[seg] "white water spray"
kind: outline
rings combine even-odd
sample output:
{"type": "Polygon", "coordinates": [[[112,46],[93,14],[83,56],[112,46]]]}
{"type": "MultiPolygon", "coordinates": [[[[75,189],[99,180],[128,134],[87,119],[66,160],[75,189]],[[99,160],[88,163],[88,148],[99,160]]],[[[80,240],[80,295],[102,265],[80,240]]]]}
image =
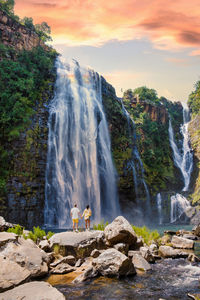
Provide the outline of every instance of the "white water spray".
{"type": "Polygon", "coordinates": [[[162,214],[162,198],[160,193],[158,193],[156,197],[157,209],[158,211],[159,225],[161,225],[163,221],[162,214]]]}
{"type": "Polygon", "coordinates": [[[177,194],[171,197],[171,208],[170,223],[172,223],[176,222],[180,218],[182,214],[188,210],[190,208],[191,208],[189,201],[182,195],[177,193],[177,194]]]}
{"type": "Polygon", "coordinates": [[[48,150],[46,174],[45,207],[45,225],[64,227],[71,225],[70,211],[76,202],[81,211],[89,204],[92,210],[94,221],[99,222],[102,218],[109,220],[117,216],[119,209],[116,186],[116,172],[113,166],[110,147],[110,139],[106,120],[102,105],[101,90],[101,79],[99,75],[91,70],[81,68],[76,61],[69,64],[64,64],[58,59],[56,63],[57,71],[56,92],[50,108],[48,150]]]}

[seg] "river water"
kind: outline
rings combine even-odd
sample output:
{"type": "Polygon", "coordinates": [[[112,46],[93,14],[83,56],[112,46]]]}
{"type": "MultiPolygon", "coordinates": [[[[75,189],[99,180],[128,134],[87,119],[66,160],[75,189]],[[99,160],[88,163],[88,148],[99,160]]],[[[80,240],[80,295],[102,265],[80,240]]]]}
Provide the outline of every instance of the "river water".
{"type": "Polygon", "coordinates": [[[55,286],[59,291],[63,293],[68,300],[74,300],[78,299],[87,300],[105,300],[103,299],[116,300],[121,299],[128,300],[130,299],[135,300],[144,300],[148,299],[159,300],[160,298],[168,300],[180,300],[189,299],[187,295],[189,293],[199,293],[200,291],[199,286],[200,268],[198,264],[193,264],[189,263],[184,259],[178,259],[174,260],[170,259],[167,259],[156,262],[158,263],[152,265],[152,271],[131,277],[122,279],[114,279],[101,277],[96,279],[95,280],[80,284],[64,284],[55,286]]]}

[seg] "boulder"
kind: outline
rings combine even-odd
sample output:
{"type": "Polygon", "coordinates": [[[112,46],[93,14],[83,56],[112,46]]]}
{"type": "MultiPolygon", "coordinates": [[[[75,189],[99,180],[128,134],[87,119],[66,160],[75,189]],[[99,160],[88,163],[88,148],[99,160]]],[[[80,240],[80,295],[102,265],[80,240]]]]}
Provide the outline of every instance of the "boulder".
{"type": "Polygon", "coordinates": [[[199,300],[200,298],[200,293],[196,294],[194,294],[188,293],[188,297],[191,299],[195,300],[199,300]]]}
{"type": "MultiPolygon", "coordinates": [[[[10,260],[4,256],[0,255],[0,292],[1,292],[16,286],[24,282],[29,278],[31,274],[29,270],[22,267],[18,264],[15,262],[10,260]]],[[[1,296],[0,298],[1,300],[1,296]]]]}
{"type": "Polygon", "coordinates": [[[113,221],[113,222],[107,226],[106,227],[104,231],[105,237],[107,241],[110,245],[114,245],[120,243],[125,243],[129,245],[133,245],[136,243],[137,239],[137,237],[131,225],[130,224],[124,217],[120,216],[113,221]]]}
{"type": "Polygon", "coordinates": [[[79,267],[83,264],[84,260],[85,259],[78,259],[78,260],[75,265],[75,267],[79,267]]]}
{"type": "Polygon", "coordinates": [[[76,277],[73,281],[73,283],[81,283],[87,280],[98,276],[98,272],[97,269],[92,266],[89,266],[82,274],[76,277]]]}
{"type": "Polygon", "coordinates": [[[17,241],[18,237],[16,234],[12,233],[4,232],[0,232],[0,247],[1,247],[10,242],[14,242],[17,241]]]}
{"type": "Polygon", "coordinates": [[[136,254],[141,255],[140,251],[133,250],[129,250],[128,253],[128,257],[132,259],[132,257],[136,254]]]}
{"type": "Polygon", "coordinates": [[[175,249],[169,246],[160,246],[159,248],[159,252],[162,257],[167,258],[184,258],[188,257],[188,253],[182,251],[178,249],[175,249]]]}
{"type": "Polygon", "coordinates": [[[76,264],[76,260],[74,256],[70,255],[69,256],[63,257],[62,258],[57,260],[49,265],[51,266],[49,267],[55,267],[60,264],[62,263],[66,263],[70,265],[70,266],[74,266],[76,264]]]}
{"type": "Polygon", "coordinates": [[[113,248],[106,250],[102,252],[98,258],[94,259],[92,263],[95,268],[101,275],[111,277],[117,276],[118,277],[120,276],[131,275],[135,274],[135,269],[131,260],[126,256],[120,252],[113,248]]]}
{"type": "Polygon", "coordinates": [[[196,235],[198,237],[200,237],[200,224],[196,226],[195,227],[193,231],[195,236],[196,235]]]}
{"type": "Polygon", "coordinates": [[[172,245],[174,248],[187,249],[193,249],[194,247],[194,241],[192,240],[187,239],[182,237],[174,236],[173,235],[172,242],[171,240],[172,245]]]}
{"type": "Polygon", "coordinates": [[[155,244],[151,244],[149,247],[149,249],[151,252],[152,253],[156,253],[158,250],[158,246],[155,244]]]}
{"type": "Polygon", "coordinates": [[[5,257],[11,261],[16,263],[23,268],[29,271],[30,273],[31,278],[38,277],[42,276],[48,273],[48,267],[47,262],[48,264],[49,259],[46,253],[42,250],[31,240],[26,240],[19,236],[18,241],[14,241],[9,242],[1,249],[0,254],[1,255],[5,257]]]}
{"type": "Polygon", "coordinates": [[[161,245],[165,245],[171,242],[171,236],[167,234],[166,234],[162,236],[160,240],[161,241],[161,245]]]}
{"type": "Polygon", "coordinates": [[[75,268],[66,263],[62,263],[58,264],[55,268],[54,267],[51,271],[52,274],[65,274],[75,271],[75,268]]]}
{"type": "Polygon", "coordinates": [[[123,243],[119,243],[113,246],[116,250],[117,250],[126,255],[128,254],[129,246],[128,244],[123,243]]]}
{"type": "Polygon", "coordinates": [[[135,254],[134,254],[132,258],[132,261],[135,268],[140,270],[145,271],[151,270],[151,266],[150,265],[142,256],[143,255],[135,254]]]}
{"type": "Polygon", "coordinates": [[[155,263],[155,259],[152,254],[148,247],[140,247],[140,252],[142,256],[147,262],[151,263],[155,263]]]}
{"type": "Polygon", "coordinates": [[[192,234],[185,234],[181,237],[192,240],[197,240],[198,238],[198,237],[192,234]]]}
{"type": "Polygon", "coordinates": [[[56,288],[54,288],[49,284],[45,282],[42,282],[37,281],[33,282],[27,283],[20,285],[20,286],[8,291],[1,294],[0,295],[0,300],[11,300],[17,299],[22,300],[65,300],[65,298],[63,294],[59,292],[56,288]]]}
{"type": "Polygon", "coordinates": [[[72,232],[65,232],[54,234],[50,239],[50,246],[53,251],[55,246],[59,248],[59,253],[64,256],[73,255],[77,259],[82,258],[89,257],[91,253],[94,249],[105,249],[106,247],[104,243],[104,233],[101,231],[89,232],[91,231],[87,231],[83,232],[76,233],[72,232]]]}

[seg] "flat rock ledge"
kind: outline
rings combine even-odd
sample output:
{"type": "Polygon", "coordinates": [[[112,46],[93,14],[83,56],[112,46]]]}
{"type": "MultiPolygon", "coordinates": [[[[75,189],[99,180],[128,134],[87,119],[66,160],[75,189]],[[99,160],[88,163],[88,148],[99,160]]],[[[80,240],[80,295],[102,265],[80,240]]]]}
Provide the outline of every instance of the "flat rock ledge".
{"type": "Polygon", "coordinates": [[[0,294],[0,300],[51,300],[65,300],[65,298],[63,294],[59,292],[56,288],[54,288],[49,284],[45,282],[42,282],[34,281],[32,282],[23,284],[13,289],[0,294]]]}

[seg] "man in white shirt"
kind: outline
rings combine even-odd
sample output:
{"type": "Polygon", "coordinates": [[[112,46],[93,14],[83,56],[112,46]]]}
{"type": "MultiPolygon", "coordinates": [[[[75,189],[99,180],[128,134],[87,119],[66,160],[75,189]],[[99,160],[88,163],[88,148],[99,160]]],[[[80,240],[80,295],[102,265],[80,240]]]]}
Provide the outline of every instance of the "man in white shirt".
{"type": "Polygon", "coordinates": [[[73,231],[74,231],[78,232],[78,228],[79,216],[82,218],[81,213],[80,215],[80,211],[77,207],[77,204],[75,204],[73,208],[71,210],[71,215],[73,223],[73,231]],[[75,224],[76,226],[76,231],[75,228],[75,224]]]}

